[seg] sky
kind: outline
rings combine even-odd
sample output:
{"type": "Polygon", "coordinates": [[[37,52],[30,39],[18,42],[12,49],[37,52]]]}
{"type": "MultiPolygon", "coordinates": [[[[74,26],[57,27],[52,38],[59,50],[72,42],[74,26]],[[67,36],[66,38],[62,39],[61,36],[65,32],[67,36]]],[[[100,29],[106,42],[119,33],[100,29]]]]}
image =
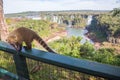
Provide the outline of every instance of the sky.
{"type": "Polygon", "coordinates": [[[113,10],[111,9],[120,7],[120,0],[3,0],[4,4],[4,13],[15,13],[29,11],[51,11],[58,10],[56,11],[63,10],[113,10]]]}

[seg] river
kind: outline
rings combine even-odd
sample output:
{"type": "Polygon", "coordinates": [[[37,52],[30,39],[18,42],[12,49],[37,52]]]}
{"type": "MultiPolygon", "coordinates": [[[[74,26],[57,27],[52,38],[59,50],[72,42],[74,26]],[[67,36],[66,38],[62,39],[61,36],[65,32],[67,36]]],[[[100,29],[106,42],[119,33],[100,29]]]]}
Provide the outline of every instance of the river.
{"type": "Polygon", "coordinates": [[[85,35],[88,31],[86,29],[80,28],[75,29],[77,28],[72,28],[68,27],[66,28],[67,34],[68,37],[73,36],[79,37],[78,36],[82,37],[82,40],[79,42],[83,44],[87,41],[88,41],[92,44],[94,44],[94,42],[86,36],[85,35]]]}
{"type": "MultiPolygon", "coordinates": [[[[89,31],[87,29],[81,28],[73,28],[69,27],[71,26],[71,24],[66,27],[67,35],[68,37],[73,36],[79,37],[78,36],[82,37],[82,39],[80,43],[84,44],[87,40],[88,41],[92,44],[94,44],[94,42],[86,36],[84,35],[89,31]]],[[[92,16],[90,16],[92,15],[88,16],[88,20],[86,24],[89,26],[90,25],[92,20],[92,16]]]]}
{"type": "MultiPolygon", "coordinates": [[[[71,23],[69,23],[69,25],[66,26],[66,31],[60,32],[59,33],[55,33],[55,35],[53,35],[53,37],[51,37],[46,40],[46,42],[51,42],[51,41],[57,40],[57,39],[60,39],[62,36],[61,35],[63,35],[63,36],[68,36],[69,38],[70,36],[76,36],[77,38],[79,36],[82,37],[82,40],[80,41],[81,44],[84,44],[87,41],[90,42],[91,44],[94,44],[94,42],[86,36],[85,35],[89,31],[87,29],[84,29],[84,28],[71,28],[71,23]],[[60,34],[61,34],[61,35],[60,34]]],[[[88,20],[86,24],[89,26],[91,24],[91,21],[92,21],[92,16],[88,16],[88,20]]]]}

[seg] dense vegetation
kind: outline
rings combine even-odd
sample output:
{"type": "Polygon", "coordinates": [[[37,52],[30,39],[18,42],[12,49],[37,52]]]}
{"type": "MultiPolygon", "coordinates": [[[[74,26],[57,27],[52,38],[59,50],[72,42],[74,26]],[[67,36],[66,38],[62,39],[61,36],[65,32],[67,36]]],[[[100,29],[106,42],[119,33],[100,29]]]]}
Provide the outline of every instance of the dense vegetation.
{"type": "Polygon", "coordinates": [[[6,21],[9,26],[9,31],[11,31],[16,28],[21,27],[25,27],[29,28],[33,30],[37,33],[42,37],[45,38],[43,37],[48,37],[49,36],[53,33],[61,30],[65,30],[63,28],[55,27],[54,29],[50,27],[52,26],[49,25],[53,24],[48,21],[43,20],[39,20],[25,19],[13,19],[7,18],[6,21]]]}
{"type": "Polygon", "coordinates": [[[89,27],[90,30],[94,30],[101,33],[101,35],[102,33],[104,37],[110,42],[115,43],[119,43],[120,45],[120,9],[118,8],[117,8],[112,11],[106,14],[99,15],[96,19],[96,16],[93,21],[93,25],[92,23],[91,27],[89,27]]]}
{"type": "Polygon", "coordinates": [[[81,17],[76,17],[72,22],[72,27],[75,28],[82,28],[86,27],[87,18],[81,17]]]}
{"type": "Polygon", "coordinates": [[[120,8],[114,8],[111,12],[112,16],[115,16],[120,17],[120,8]]]}
{"type": "Polygon", "coordinates": [[[102,48],[98,50],[95,50],[93,45],[88,42],[84,43],[85,44],[80,44],[80,42],[81,38],[79,37],[75,38],[77,37],[71,37],[69,38],[64,38],[51,43],[50,43],[52,47],[53,48],[59,53],[64,55],[71,56],[77,58],[87,59],[90,60],[99,62],[104,63],[115,65],[120,66],[120,60],[119,56],[115,55],[115,53],[114,49],[108,48],[102,48]]]}

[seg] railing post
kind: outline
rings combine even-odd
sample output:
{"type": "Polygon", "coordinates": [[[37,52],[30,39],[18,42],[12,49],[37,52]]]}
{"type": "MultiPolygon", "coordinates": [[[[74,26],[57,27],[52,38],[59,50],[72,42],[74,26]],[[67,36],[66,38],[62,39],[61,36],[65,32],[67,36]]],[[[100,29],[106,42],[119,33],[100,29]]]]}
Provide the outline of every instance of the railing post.
{"type": "Polygon", "coordinates": [[[18,52],[17,54],[14,54],[13,57],[16,67],[17,74],[19,78],[19,80],[30,80],[29,75],[29,74],[26,62],[26,57],[25,57],[21,55],[20,56],[18,52]]]}

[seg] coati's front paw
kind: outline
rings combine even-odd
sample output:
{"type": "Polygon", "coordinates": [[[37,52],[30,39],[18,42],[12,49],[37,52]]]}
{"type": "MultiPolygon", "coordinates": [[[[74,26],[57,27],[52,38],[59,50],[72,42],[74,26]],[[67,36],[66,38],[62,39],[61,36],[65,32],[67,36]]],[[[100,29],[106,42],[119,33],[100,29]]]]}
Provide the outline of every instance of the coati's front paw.
{"type": "Polygon", "coordinates": [[[32,50],[26,46],[23,46],[25,50],[32,50]]]}

